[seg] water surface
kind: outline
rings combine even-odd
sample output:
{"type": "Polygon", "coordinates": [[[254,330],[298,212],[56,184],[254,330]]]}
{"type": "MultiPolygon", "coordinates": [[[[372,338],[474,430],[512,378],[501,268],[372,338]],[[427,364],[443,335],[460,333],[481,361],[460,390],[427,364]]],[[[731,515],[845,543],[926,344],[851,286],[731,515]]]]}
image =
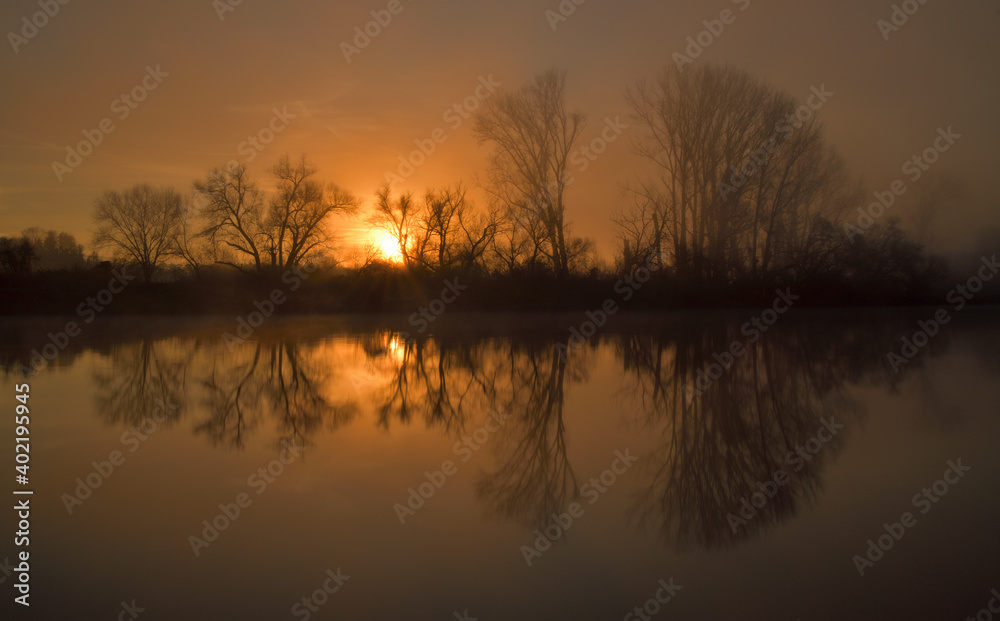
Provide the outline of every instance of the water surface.
{"type": "MultiPolygon", "coordinates": [[[[998,417],[999,334],[996,311],[966,311],[896,372],[886,358],[933,308],[905,312],[807,312],[784,317],[755,344],[740,329],[754,312],[618,317],[565,357],[560,346],[585,317],[453,316],[419,338],[404,338],[405,321],[307,318],[272,320],[241,345],[226,342],[233,320],[130,319],[94,322],[49,366],[30,378],[32,418],[32,608],[35,619],[114,619],[134,599],[145,619],[453,619],[465,612],[478,619],[620,619],[655,596],[661,580],[681,587],[652,619],[962,619],[985,607],[1000,579],[998,417]],[[862,576],[854,559],[906,512],[916,521],[862,576]],[[970,469],[933,502],[915,500],[958,460],[970,469]],[[348,578],[332,596],[319,592],[310,612],[304,603],[338,570],[348,578]],[[722,373],[710,365],[736,341],[747,349],[722,373]],[[94,473],[117,450],[122,458],[106,478],[94,473]],[[699,371],[717,376],[694,395],[699,371]],[[759,505],[746,520],[739,513],[744,499],[759,505]],[[101,484],[87,496],[78,487],[89,477],[101,484]],[[204,521],[225,526],[213,538],[204,521]]],[[[3,321],[3,399],[12,404],[18,368],[62,320],[47,318],[3,321]]],[[[13,464],[12,442],[3,442],[3,461],[13,464]]],[[[2,437],[13,438],[12,421],[4,417],[2,437]]]]}

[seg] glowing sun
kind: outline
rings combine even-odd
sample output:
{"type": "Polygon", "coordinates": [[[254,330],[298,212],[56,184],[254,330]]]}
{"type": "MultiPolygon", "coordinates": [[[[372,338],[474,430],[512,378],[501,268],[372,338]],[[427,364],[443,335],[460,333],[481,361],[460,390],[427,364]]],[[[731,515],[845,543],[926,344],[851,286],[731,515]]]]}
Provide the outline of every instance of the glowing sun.
{"type": "Polygon", "coordinates": [[[386,231],[376,230],[372,232],[371,240],[375,247],[385,261],[399,264],[403,263],[403,256],[399,249],[397,241],[386,231]]]}

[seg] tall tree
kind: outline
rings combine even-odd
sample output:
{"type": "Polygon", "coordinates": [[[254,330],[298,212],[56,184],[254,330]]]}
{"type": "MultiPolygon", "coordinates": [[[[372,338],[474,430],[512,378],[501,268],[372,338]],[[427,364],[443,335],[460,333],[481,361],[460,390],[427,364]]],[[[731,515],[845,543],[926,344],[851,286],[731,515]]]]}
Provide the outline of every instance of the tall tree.
{"type": "Polygon", "coordinates": [[[268,201],[243,164],[224,169],[213,169],[206,178],[195,183],[194,188],[206,226],[201,234],[208,239],[219,256],[216,261],[244,271],[262,272],[287,269],[301,264],[310,254],[331,242],[332,237],[327,227],[328,219],[335,214],[354,214],[360,203],[350,192],[334,184],[323,185],[316,177],[317,170],[303,155],[294,164],[287,154],[267,171],[275,178],[275,191],[268,201]]]}
{"type": "Polygon", "coordinates": [[[205,222],[205,227],[202,234],[221,255],[217,260],[221,263],[246,271],[248,266],[259,273],[265,266],[264,249],[268,240],[264,222],[264,198],[256,183],[250,178],[245,163],[237,166],[225,169],[216,168],[210,171],[207,177],[194,183],[195,201],[205,222]]]}
{"type": "Polygon", "coordinates": [[[287,155],[283,155],[269,171],[275,177],[276,191],[271,200],[265,223],[267,238],[267,252],[272,266],[281,269],[287,269],[298,265],[307,258],[310,253],[328,244],[333,239],[326,227],[326,219],[335,214],[354,215],[360,204],[359,200],[348,191],[334,184],[328,184],[325,189],[322,183],[315,179],[317,169],[307,161],[304,155],[294,164],[287,155]]]}
{"type": "Polygon", "coordinates": [[[541,234],[533,240],[548,259],[553,270],[560,276],[568,275],[571,260],[566,228],[566,190],[571,178],[567,168],[574,144],[581,134],[585,121],[583,113],[567,111],[565,101],[565,73],[549,70],[516,91],[498,93],[485,102],[475,124],[475,132],[481,144],[490,143],[494,148],[489,160],[488,189],[501,203],[524,221],[522,230],[536,230],[536,223],[541,234]]]}
{"type": "Polygon", "coordinates": [[[739,277],[768,282],[793,274],[804,249],[812,253],[823,252],[816,244],[828,240],[823,222],[837,218],[858,194],[847,181],[840,158],[825,144],[822,129],[813,112],[799,116],[800,107],[792,97],[761,80],[733,67],[702,65],[681,70],[669,65],[652,84],[642,80],[626,93],[633,117],[646,130],[635,150],[652,164],[654,176],[631,189],[637,198],[635,209],[618,218],[633,253],[656,249],[666,255],[661,258],[682,277],[696,281],[712,280],[721,286],[739,277]]]}
{"type": "Polygon", "coordinates": [[[139,266],[145,280],[149,281],[153,274],[172,253],[174,240],[178,233],[182,217],[181,200],[179,193],[170,188],[155,188],[149,184],[138,184],[122,192],[107,191],[96,200],[94,218],[96,228],[92,242],[99,248],[110,248],[118,258],[134,262],[139,266]]]}

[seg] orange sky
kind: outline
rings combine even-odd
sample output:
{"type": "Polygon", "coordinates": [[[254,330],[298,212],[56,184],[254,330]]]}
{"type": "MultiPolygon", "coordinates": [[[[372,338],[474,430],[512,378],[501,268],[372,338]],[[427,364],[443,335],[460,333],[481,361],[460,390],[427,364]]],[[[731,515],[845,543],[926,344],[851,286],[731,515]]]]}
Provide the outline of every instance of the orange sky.
{"type": "MultiPolygon", "coordinates": [[[[539,72],[553,67],[569,71],[569,102],[589,115],[583,143],[599,136],[607,118],[628,118],[622,92],[638,78],[652,76],[726,8],[737,16],[695,62],[730,62],[769,79],[802,100],[820,83],[836,94],[821,112],[832,141],[873,191],[899,177],[901,164],[933,141],[937,128],[952,125],[963,137],[937,167],[961,175],[969,189],[967,202],[941,224],[945,238],[957,246],[1000,221],[996,208],[1000,194],[992,180],[1000,131],[997,62],[1000,57],[1000,17],[995,1],[928,2],[885,42],[876,21],[889,18],[892,4],[862,0],[810,2],[748,0],[689,3],[587,0],[553,30],[544,12],[558,9],[559,1],[462,2],[401,0],[401,11],[348,63],[341,48],[387,1],[331,3],[308,1],[286,3],[246,0],[219,18],[211,0],[164,2],[110,0],[99,3],[69,2],[29,39],[13,44],[24,18],[40,11],[35,1],[7,0],[0,9],[5,44],[0,57],[0,235],[34,226],[67,230],[88,243],[93,200],[102,190],[147,181],[190,191],[191,182],[211,168],[251,153],[241,143],[267,126],[275,108],[296,115],[249,164],[259,175],[283,153],[305,153],[319,166],[322,179],[343,185],[370,202],[376,187],[420,141],[442,127],[448,139],[398,188],[416,191],[461,180],[473,187],[488,153],[474,141],[471,118],[455,126],[452,108],[474,94],[483,77],[514,88],[539,72]],[[108,117],[115,127],[60,183],[51,166],[108,117]],[[150,66],[169,74],[126,114],[118,97],[141,83],[150,66]]],[[[594,238],[604,255],[610,254],[615,234],[607,216],[622,200],[620,186],[634,179],[644,165],[630,150],[633,126],[582,174],[570,192],[569,215],[576,233],[594,238]]],[[[360,221],[339,224],[347,239],[356,239],[365,225],[360,221]]]]}

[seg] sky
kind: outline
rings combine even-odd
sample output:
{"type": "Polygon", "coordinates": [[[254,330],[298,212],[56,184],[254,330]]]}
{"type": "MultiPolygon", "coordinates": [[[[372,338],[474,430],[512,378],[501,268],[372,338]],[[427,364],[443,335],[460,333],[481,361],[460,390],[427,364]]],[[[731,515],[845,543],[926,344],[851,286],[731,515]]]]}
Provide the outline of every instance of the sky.
{"type": "MultiPolygon", "coordinates": [[[[349,188],[369,205],[388,171],[399,173],[400,160],[436,134],[446,138],[394,189],[415,192],[461,181],[473,188],[484,175],[489,146],[476,144],[471,113],[484,95],[519,87],[540,72],[553,68],[567,71],[567,105],[588,115],[580,146],[600,138],[608,122],[629,125],[583,170],[575,170],[566,210],[574,234],[593,238],[602,256],[609,257],[616,238],[609,214],[627,201],[621,188],[643,176],[644,163],[631,149],[642,128],[630,121],[623,93],[638,80],[653,77],[727,9],[733,16],[692,62],[734,64],[805,101],[814,86],[834,92],[819,112],[830,140],[871,193],[904,176],[901,165],[933,143],[940,127],[961,135],[933,166],[933,172],[956,174],[966,189],[938,224],[941,242],[950,250],[970,246],[984,232],[1000,225],[1000,190],[995,182],[999,132],[1000,1],[979,0],[896,2],[898,27],[889,28],[894,3],[869,0],[716,0],[701,2],[510,0],[502,2],[383,0],[341,2],[240,0],[153,1],[7,0],[0,6],[0,133],[0,236],[34,226],[70,232],[89,244],[94,200],[106,189],[122,190],[142,181],[190,192],[193,181],[233,159],[244,160],[266,188],[266,170],[283,154],[305,154],[319,169],[320,179],[349,188]],[[88,138],[98,143],[77,161],[66,152],[88,138]],[[356,41],[357,30],[366,28],[376,36],[356,41]]],[[[363,217],[334,223],[347,245],[366,236],[363,217]]]]}

